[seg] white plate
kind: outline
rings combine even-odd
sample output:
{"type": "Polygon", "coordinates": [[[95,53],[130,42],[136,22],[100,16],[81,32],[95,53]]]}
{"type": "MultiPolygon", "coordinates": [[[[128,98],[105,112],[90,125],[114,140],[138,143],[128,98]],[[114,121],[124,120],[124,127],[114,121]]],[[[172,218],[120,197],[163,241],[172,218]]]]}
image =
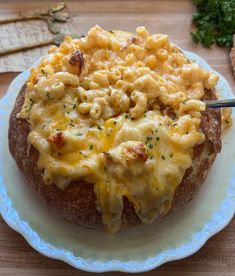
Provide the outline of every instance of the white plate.
{"type": "MultiPolygon", "coordinates": [[[[233,126],[223,134],[223,146],[222,151],[218,156],[204,184],[193,200],[184,208],[152,225],[142,225],[122,231],[116,235],[110,236],[101,231],[86,229],[68,223],[59,218],[55,217],[39,202],[37,198],[28,187],[9,152],[7,136],[9,114],[12,109],[16,97],[29,75],[29,70],[21,74],[12,82],[6,95],[0,102],[0,210],[3,218],[9,226],[22,234],[31,246],[44,255],[53,258],[62,260],[79,269],[95,272],[113,271],[140,272],[150,270],[166,262],[183,258],[196,252],[209,238],[226,226],[233,216],[235,209],[235,138],[235,126],[233,126]]],[[[225,98],[234,96],[227,81],[221,76],[218,85],[218,92],[225,98]]],[[[212,70],[206,62],[195,54],[184,52],[188,57],[195,60],[208,70],[212,70]]]]}

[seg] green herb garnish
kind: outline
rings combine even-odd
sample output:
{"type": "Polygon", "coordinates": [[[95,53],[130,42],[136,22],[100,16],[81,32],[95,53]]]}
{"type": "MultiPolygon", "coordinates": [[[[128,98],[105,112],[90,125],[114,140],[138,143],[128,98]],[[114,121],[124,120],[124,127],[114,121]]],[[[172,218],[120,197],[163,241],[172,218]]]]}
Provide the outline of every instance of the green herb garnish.
{"type": "Polygon", "coordinates": [[[153,149],[154,145],[152,144],[150,144],[148,145],[149,149],[153,149]]]}
{"type": "Polygon", "coordinates": [[[193,0],[193,2],[197,8],[197,12],[193,14],[192,20],[197,28],[196,32],[191,32],[193,40],[197,43],[202,43],[204,47],[209,47],[214,44],[226,47],[231,48],[233,44],[233,35],[235,32],[235,0],[193,0]]]}
{"type": "Polygon", "coordinates": [[[47,75],[47,71],[46,73],[43,68],[41,68],[41,72],[45,75],[47,75]]]}

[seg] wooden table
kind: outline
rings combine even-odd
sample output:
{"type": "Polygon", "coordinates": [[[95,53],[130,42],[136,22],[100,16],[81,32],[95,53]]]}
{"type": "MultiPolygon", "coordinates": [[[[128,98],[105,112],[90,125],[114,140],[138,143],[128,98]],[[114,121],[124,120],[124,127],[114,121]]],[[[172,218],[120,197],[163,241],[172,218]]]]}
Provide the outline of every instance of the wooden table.
{"type": "MultiPolygon", "coordinates": [[[[178,0],[161,1],[147,0],[121,0],[112,0],[108,1],[100,0],[87,1],[83,0],[73,1],[67,1],[68,8],[73,11],[75,24],[79,33],[85,33],[89,28],[95,24],[99,24],[105,28],[110,29],[121,29],[134,31],[137,25],[144,25],[152,32],[167,33],[171,39],[181,47],[197,53],[205,59],[211,66],[222,74],[228,81],[235,92],[235,81],[233,77],[229,62],[227,50],[214,47],[210,50],[204,48],[192,42],[189,34],[191,29],[191,16],[194,8],[190,1],[178,0]]],[[[142,273],[142,275],[181,276],[222,276],[235,275],[235,217],[223,231],[222,231],[209,240],[200,251],[192,256],[182,260],[166,264],[157,269],[146,273],[142,273]]],[[[14,275],[18,276],[35,275],[59,275],[89,275],[89,273],[79,271],[60,261],[52,260],[41,255],[31,248],[27,243],[20,235],[9,228],[1,218],[0,221],[0,275],[14,275]]],[[[1,0],[0,5],[0,16],[12,14],[21,11],[25,11],[40,7],[48,7],[53,3],[46,1],[33,1],[1,0]]],[[[0,97],[4,95],[10,82],[16,77],[17,73],[4,73],[0,75],[0,97]]],[[[121,275],[121,273],[107,273],[104,275],[121,275]]]]}

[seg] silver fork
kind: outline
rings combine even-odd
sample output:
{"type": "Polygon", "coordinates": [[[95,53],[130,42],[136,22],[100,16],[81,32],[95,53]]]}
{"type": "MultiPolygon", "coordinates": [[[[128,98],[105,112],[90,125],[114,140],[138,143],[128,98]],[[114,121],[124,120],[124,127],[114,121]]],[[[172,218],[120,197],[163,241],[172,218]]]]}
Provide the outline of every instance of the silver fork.
{"type": "Polygon", "coordinates": [[[206,102],[206,106],[210,108],[215,108],[230,107],[235,107],[235,98],[233,99],[218,100],[214,100],[204,101],[205,104],[206,102]]]}

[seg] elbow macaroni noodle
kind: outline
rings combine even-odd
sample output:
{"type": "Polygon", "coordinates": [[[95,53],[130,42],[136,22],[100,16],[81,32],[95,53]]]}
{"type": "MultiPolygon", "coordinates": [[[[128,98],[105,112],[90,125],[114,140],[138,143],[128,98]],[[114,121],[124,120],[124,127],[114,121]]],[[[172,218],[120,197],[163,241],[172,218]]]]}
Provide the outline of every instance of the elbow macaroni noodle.
{"type": "MultiPolygon", "coordinates": [[[[59,47],[51,47],[48,55],[37,67],[32,69],[27,85],[27,90],[24,105],[17,117],[28,119],[31,125],[31,131],[27,139],[39,152],[38,167],[44,171],[44,182],[49,185],[54,183],[63,190],[73,180],[84,180],[93,184],[97,199],[97,209],[101,210],[104,224],[109,231],[114,232],[120,228],[123,205],[122,199],[124,195],[132,203],[139,218],[144,222],[150,222],[166,213],[170,207],[174,191],[181,181],[187,168],[192,165],[192,150],[194,146],[203,142],[205,138],[200,126],[201,112],[206,109],[202,99],[205,89],[214,89],[219,77],[213,73],[208,72],[194,62],[187,59],[180,49],[170,42],[167,35],[159,34],[152,35],[143,27],[138,27],[135,34],[119,31],[107,31],[98,26],[90,29],[86,37],[75,39],[67,36],[59,47]]],[[[228,118],[229,112],[223,114],[228,118]]]]}

